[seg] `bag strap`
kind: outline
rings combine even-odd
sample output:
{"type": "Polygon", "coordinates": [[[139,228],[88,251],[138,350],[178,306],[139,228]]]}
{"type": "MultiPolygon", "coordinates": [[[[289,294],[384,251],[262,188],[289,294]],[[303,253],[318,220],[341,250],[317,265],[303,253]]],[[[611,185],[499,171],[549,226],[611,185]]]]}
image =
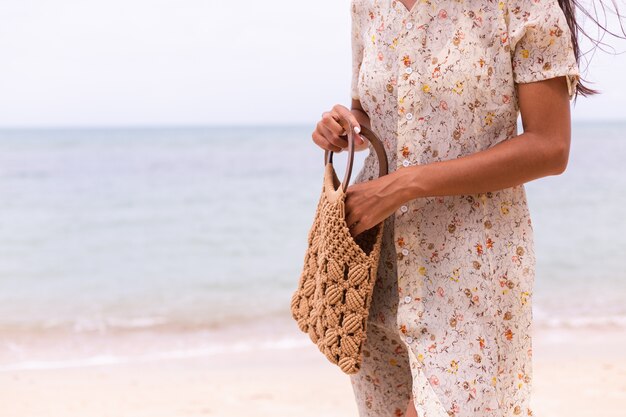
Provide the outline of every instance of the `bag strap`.
{"type": "MultiPolygon", "coordinates": [[[[383,143],[373,131],[364,126],[361,126],[361,135],[366,137],[370,143],[371,143],[378,158],[379,166],[379,177],[383,176],[388,174],[388,162],[383,143]]],[[[354,139],[355,141],[354,125],[348,120],[348,130],[347,134],[348,138],[348,158],[347,165],[343,181],[342,182],[342,188],[344,193],[347,191],[352,171],[354,155],[354,139]]],[[[324,157],[325,165],[332,164],[332,157],[334,152],[329,150],[325,150],[324,157]]]]}
{"type": "Polygon", "coordinates": [[[361,134],[365,136],[370,142],[373,146],[375,152],[378,158],[379,166],[379,177],[381,177],[388,174],[388,161],[386,152],[384,146],[382,142],[377,135],[375,135],[373,131],[364,126],[361,126],[361,134]]]}

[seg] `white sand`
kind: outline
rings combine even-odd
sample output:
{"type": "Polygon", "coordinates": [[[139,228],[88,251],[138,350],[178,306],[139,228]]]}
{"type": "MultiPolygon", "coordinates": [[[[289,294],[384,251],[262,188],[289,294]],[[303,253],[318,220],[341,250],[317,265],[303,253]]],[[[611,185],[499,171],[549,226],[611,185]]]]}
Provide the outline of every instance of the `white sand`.
{"type": "MultiPolygon", "coordinates": [[[[254,353],[227,353],[198,358],[163,360],[141,363],[94,366],[65,369],[8,371],[0,372],[0,416],[5,417],[112,417],[253,416],[344,417],[357,415],[349,378],[330,365],[312,346],[306,348],[265,350],[254,353]]],[[[626,413],[626,336],[624,332],[578,330],[565,332],[545,331],[536,335],[533,343],[534,363],[533,397],[535,417],[624,417],[626,413]]]]}

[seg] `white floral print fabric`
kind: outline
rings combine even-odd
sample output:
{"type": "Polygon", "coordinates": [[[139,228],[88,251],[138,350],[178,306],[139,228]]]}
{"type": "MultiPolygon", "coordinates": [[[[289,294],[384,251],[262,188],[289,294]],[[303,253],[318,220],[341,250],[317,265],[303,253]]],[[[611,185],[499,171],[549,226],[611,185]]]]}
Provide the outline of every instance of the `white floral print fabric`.
{"type": "MultiPolygon", "coordinates": [[[[420,198],[408,202],[387,219],[381,259],[370,314],[362,370],[350,377],[361,416],[402,416],[412,393],[418,417],[493,417],[533,415],[530,402],[532,375],[532,296],[535,273],[535,260],[532,225],[524,185],[484,193],[420,198]]],[[[565,75],[572,99],[579,76],[569,28],[557,0],[459,1],[417,1],[410,11],[397,0],[351,0],[353,71],[351,93],[370,117],[372,130],[381,138],[387,151],[390,171],[414,165],[453,159],[486,149],[517,134],[518,104],[515,83],[526,83],[565,75]]],[[[354,182],[376,179],[378,167],[372,148],[354,182]]]]}

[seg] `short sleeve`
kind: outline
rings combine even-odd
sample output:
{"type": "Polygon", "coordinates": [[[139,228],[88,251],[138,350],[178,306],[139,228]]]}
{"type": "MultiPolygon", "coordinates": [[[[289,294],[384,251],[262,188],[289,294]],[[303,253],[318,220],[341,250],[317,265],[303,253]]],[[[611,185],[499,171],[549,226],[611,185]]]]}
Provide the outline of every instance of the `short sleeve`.
{"type": "Polygon", "coordinates": [[[351,39],[352,61],[351,95],[352,99],[359,100],[360,96],[358,88],[359,77],[359,73],[363,57],[364,44],[361,21],[362,9],[362,0],[351,0],[350,4],[351,10],[351,39]]]}
{"type": "Polygon", "coordinates": [[[507,11],[507,18],[514,82],[519,83],[527,83],[562,76],[566,76],[570,101],[573,98],[580,76],[572,41],[571,34],[564,12],[560,7],[557,0],[509,0],[507,11]]]}

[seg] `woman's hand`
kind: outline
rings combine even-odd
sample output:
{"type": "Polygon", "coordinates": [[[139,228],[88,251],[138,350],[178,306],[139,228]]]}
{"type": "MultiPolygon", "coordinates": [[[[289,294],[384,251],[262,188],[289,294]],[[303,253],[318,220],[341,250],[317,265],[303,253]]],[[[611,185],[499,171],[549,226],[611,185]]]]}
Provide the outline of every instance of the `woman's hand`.
{"type": "Polygon", "coordinates": [[[345,209],[346,221],[353,238],[384,220],[395,212],[404,202],[402,194],[398,192],[398,181],[395,181],[396,176],[392,173],[373,180],[352,184],[346,190],[345,209]]]}
{"type": "Polygon", "coordinates": [[[313,141],[323,149],[332,151],[337,153],[348,146],[347,133],[348,121],[354,125],[355,133],[355,147],[365,143],[363,138],[359,135],[360,131],[360,125],[354,114],[344,106],[340,104],[336,104],[331,110],[323,113],[321,119],[317,124],[312,136],[313,141]]]}

